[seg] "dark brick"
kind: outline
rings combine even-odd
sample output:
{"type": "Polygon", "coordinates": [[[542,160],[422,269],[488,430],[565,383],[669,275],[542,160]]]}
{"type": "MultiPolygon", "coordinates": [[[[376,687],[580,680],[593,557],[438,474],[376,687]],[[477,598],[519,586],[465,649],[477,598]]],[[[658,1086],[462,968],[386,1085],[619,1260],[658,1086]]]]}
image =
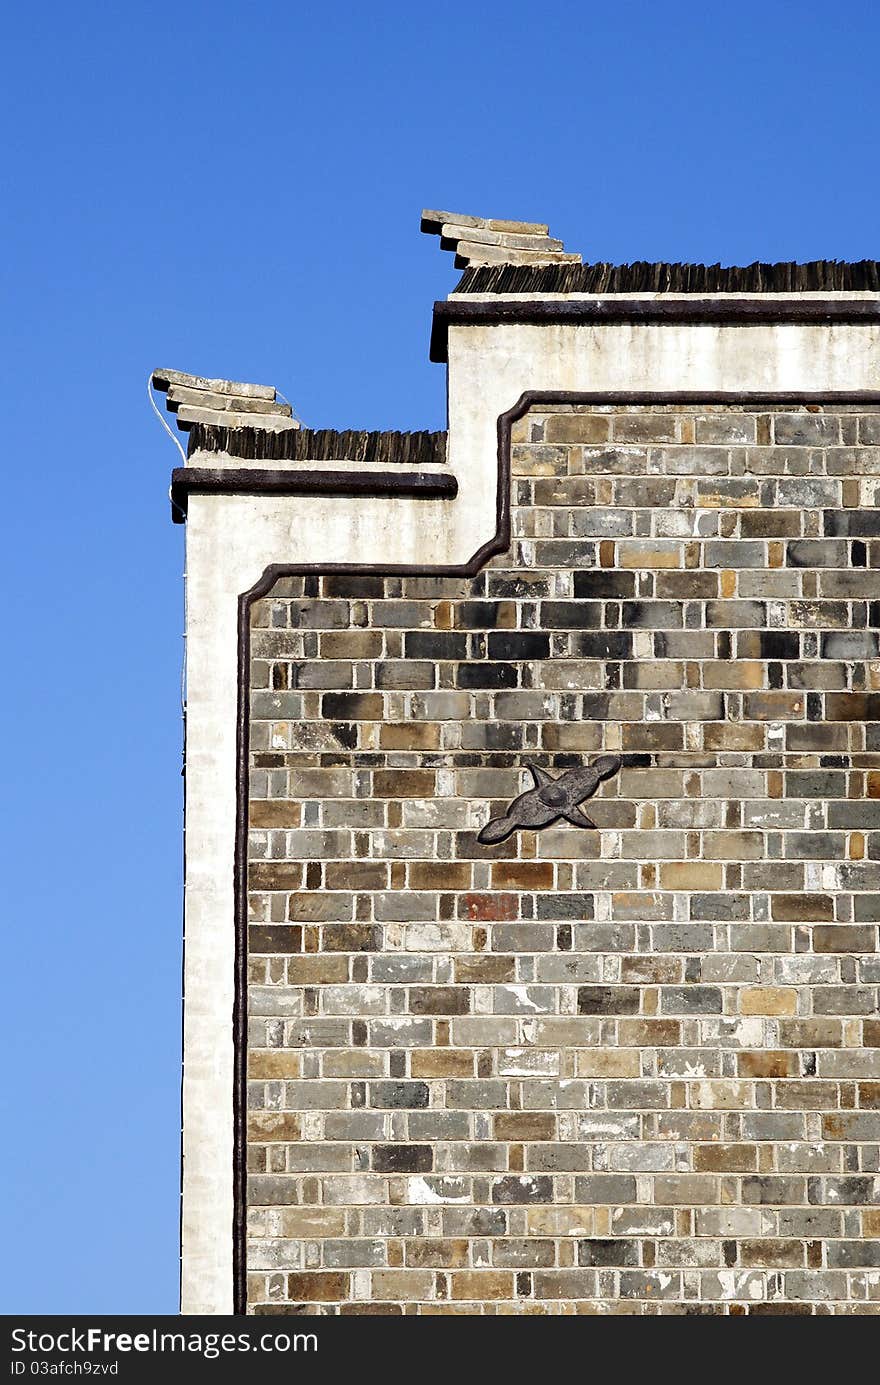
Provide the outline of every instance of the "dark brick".
{"type": "Polygon", "coordinates": [[[586,720],[593,720],[604,721],[608,719],[610,703],[610,693],[585,693],[581,699],[582,717],[586,720]]]}
{"type": "Polygon", "coordinates": [[[870,924],[859,926],[843,924],[834,924],[825,926],[817,926],[812,930],[813,948],[816,953],[874,953],[877,947],[877,928],[870,924]]]}
{"type": "Polygon", "coordinates": [[[802,527],[802,513],[798,510],[745,510],[740,517],[740,532],[744,539],[755,538],[796,537],[800,535],[802,527]]]}
{"type": "Polygon", "coordinates": [[[328,862],[325,868],[327,888],[333,890],[365,890],[384,889],[387,884],[387,866],[384,861],[351,861],[328,862]]]}
{"type": "Polygon", "coordinates": [[[470,1013],[470,991],[465,986],[417,986],[409,989],[410,1011],[416,1015],[460,1015],[470,1013]]]}
{"type": "Polygon", "coordinates": [[[248,867],[248,889],[255,891],[286,891],[295,890],[301,887],[303,873],[301,864],[297,862],[249,862],[248,867]]]}
{"type": "Polygon", "coordinates": [[[543,1204],[553,1202],[553,1181],[551,1177],[539,1175],[527,1175],[515,1176],[511,1175],[495,1179],[492,1184],[491,1195],[493,1203],[506,1205],[529,1204],[543,1204]]]}
{"type": "Polygon", "coordinates": [[[880,509],[866,509],[824,510],[824,534],[830,537],[875,537],[880,535],[880,509]]]}
{"type": "Polygon", "coordinates": [[[339,692],[337,693],[325,693],[322,698],[322,715],[328,719],[340,718],[349,721],[364,720],[383,720],[384,702],[380,693],[339,692]]]}
{"type": "Polygon", "coordinates": [[[878,1201],[876,1176],[848,1177],[831,1176],[821,1179],[812,1177],[808,1181],[808,1200],[811,1204],[820,1205],[827,1203],[833,1205],[871,1205],[878,1201]]]}
{"type": "Polygon", "coordinates": [[[559,892],[553,892],[537,895],[536,918],[544,920],[588,920],[594,918],[594,900],[592,894],[570,894],[559,892]]]}
{"type": "Polygon", "coordinates": [[[369,924],[325,924],[322,929],[323,948],[332,952],[354,952],[379,951],[382,946],[383,931],[380,926],[369,924]]]}
{"type": "Polygon", "coordinates": [[[846,776],[841,772],[829,771],[793,771],[786,772],[785,783],[785,797],[797,797],[825,799],[843,797],[846,791],[846,776]]]}
{"type": "Polygon", "coordinates": [[[606,986],[590,985],[578,987],[577,1003],[579,1014],[616,1014],[633,1015],[639,1012],[640,993],[637,986],[606,986]]]}
{"type": "Polygon", "coordinates": [[[547,633],[511,631],[494,631],[488,635],[488,658],[514,661],[550,658],[550,637],[547,633]]]}
{"type": "Polygon", "coordinates": [[[832,446],[840,441],[840,428],[839,419],[834,415],[799,413],[797,414],[776,414],[774,421],[774,436],[776,444],[818,446],[832,446]]]}
{"type": "Polygon", "coordinates": [[[826,539],[800,539],[788,543],[786,547],[786,562],[788,566],[799,568],[814,568],[819,567],[842,568],[847,566],[847,547],[845,542],[826,539]]]}
{"type": "Polygon", "coordinates": [[[518,670],[516,666],[508,663],[475,662],[459,664],[456,669],[456,684],[459,688],[476,689],[511,688],[517,686],[518,678],[518,670]]]}
{"type": "Polygon", "coordinates": [[[430,1172],[433,1168],[433,1147],[429,1145],[388,1144],[374,1146],[372,1152],[372,1167],[374,1171],[382,1173],[411,1173],[430,1172]]]}
{"type": "Polygon", "coordinates": [[[853,917],[856,922],[880,922],[880,892],[866,894],[857,894],[853,896],[853,917]]]}
{"type": "Polygon", "coordinates": [[[691,894],[690,899],[690,919],[695,920],[718,921],[730,920],[735,921],[748,921],[750,914],[750,901],[747,894],[720,891],[712,894],[691,894]]]}
{"type": "Polygon", "coordinates": [[[427,1083],[419,1081],[404,1081],[398,1082],[382,1081],[372,1083],[370,1087],[370,1104],[378,1108],[391,1108],[424,1109],[429,1106],[429,1088],[427,1083]]]}
{"type": "Polygon", "coordinates": [[[841,632],[826,632],[821,635],[821,656],[826,659],[851,660],[874,659],[880,651],[880,638],[876,632],[866,630],[841,632]]]}
{"type": "Polygon", "coordinates": [[[574,573],[574,596],[580,599],[623,599],[635,596],[635,573],[597,569],[585,571],[581,570],[574,573]]]}
{"type": "Polygon", "coordinates": [[[455,622],[458,627],[493,629],[498,627],[500,623],[501,603],[488,601],[471,601],[458,603],[455,608],[455,622]]]}
{"type": "Polygon", "coordinates": [[[788,833],[786,840],[786,848],[795,859],[818,860],[829,860],[842,859],[845,848],[845,838],[843,833],[836,834],[829,832],[813,831],[795,832],[788,833]]]}
{"type": "Polygon", "coordinates": [[[357,726],[353,724],[335,723],[331,728],[333,735],[341,746],[347,749],[354,749],[357,745],[358,735],[357,726]]]}
{"type": "Polygon", "coordinates": [[[624,626],[631,628],[646,628],[675,629],[683,626],[683,612],[681,604],[668,601],[638,601],[623,603],[621,619],[624,626]]]}
{"type": "Polygon", "coordinates": [[[411,631],[404,634],[404,653],[406,658],[451,661],[463,659],[467,653],[467,635],[452,631],[411,631]]]}
{"type": "Polygon", "coordinates": [[[497,572],[489,570],[488,576],[488,594],[492,597],[499,597],[517,600],[534,600],[551,595],[553,586],[553,575],[526,571],[516,572],[497,572]]]}
{"type": "Polygon", "coordinates": [[[764,1177],[756,1176],[744,1177],[742,1181],[742,1203],[749,1205],[797,1204],[802,1202],[804,1181],[802,1178],[769,1175],[764,1177]]]}
{"type": "Polygon", "coordinates": [[[880,721],[880,693],[853,692],[855,693],[829,693],[825,695],[825,713],[827,721],[880,721]]]}
{"type": "Polygon", "coordinates": [[[579,1266],[610,1267],[616,1266],[629,1267],[637,1267],[639,1263],[639,1243],[634,1240],[612,1238],[583,1240],[578,1242],[578,1262],[579,1266]]]}
{"type": "Polygon", "coordinates": [[[868,831],[880,829],[880,800],[844,800],[828,803],[828,828],[839,829],[854,831],[868,831]]]}
{"type": "Polygon", "coordinates": [[[517,723],[489,722],[478,722],[473,720],[464,722],[461,728],[461,742],[463,750],[513,751],[521,749],[524,743],[524,727],[517,723]]]}
{"type": "Polygon", "coordinates": [[[708,628],[729,629],[758,629],[766,626],[766,605],[760,601],[742,600],[721,600],[706,602],[706,624],[708,628]]]}
{"type": "Polygon", "coordinates": [[[827,1247],[827,1263],[829,1268],[880,1268],[880,1240],[873,1239],[856,1241],[829,1241],[827,1247]]]}
{"type": "Polygon", "coordinates": [[[687,600],[691,601],[711,599],[718,596],[718,574],[714,572],[695,572],[691,570],[678,571],[672,570],[660,570],[655,575],[655,595],[662,599],[687,600]]]}
{"type": "Polygon", "coordinates": [[[359,599],[377,598],[381,599],[385,594],[385,579],[380,576],[372,576],[360,574],[328,574],[322,578],[323,596],[359,599]]]}
{"type": "Polygon", "coordinates": [[[800,637],[797,632],[768,630],[761,630],[755,631],[758,645],[758,657],[762,659],[777,660],[797,660],[800,655],[800,637]]]}
{"type": "Polygon", "coordinates": [[[596,1173],[575,1179],[575,1202],[583,1205],[600,1204],[630,1204],[636,1202],[636,1181],[633,1176],[621,1174],[596,1173]]]}
{"type": "Polygon", "coordinates": [[[377,664],[375,672],[376,686],[381,689],[420,690],[432,689],[435,685],[435,665],[428,661],[398,660],[387,660],[377,664]]]}
{"type": "Polygon", "coordinates": [[[588,659],[629,659],[632,655],[633,637],[631,633],[620,631],[597,631],[588,633],[578,633],[572,637],[572,651],[575,656],[588,659]]]}
{"type": "Polygon", "coordinates": [[[791,894],[775,894],[771,896],[771,915],[774,920],[790,922],[819,921],[831,921],[834,917],[834,902],[831,896],[818,894],[795,893],[791,894]]]}
{"type": "Polygon", "coordinates": [[[559,628],[600,627],[602,623],[602,604],[595,601],[542,601],[541,606],[541,623],[546,627],[559,628]]]}
{"type": "Polygon", "coordinates": [[[848,743],[845,726],[839,726],[824,724],[805,724],[789,723],[785,728],[786,748],[792,752],[846,750],[848,743]]]}
{"type": "Polygon", "coordinates": [[[275,926],[251,925],[248,929],[248,949],[251,954],[276,954],[302,952],[302,928],[298,926],[275,926]]]}
{"type": "Polygon", "coordinates": [[[665,1015],[714,1014],[722,1014],[722,993],[720,989],[707,986],[694,985],[682,987],[662,987],[661,992],[661,1013],[665,1015]]]}
{"type": "Polygon", "coordinates": [[[289,608],[289,616],[290,626],[295,629],[319,630],[347,628],[349,624],[349,604],[341,600],[309,600],[302,603],[292,602],[289,608]]]}

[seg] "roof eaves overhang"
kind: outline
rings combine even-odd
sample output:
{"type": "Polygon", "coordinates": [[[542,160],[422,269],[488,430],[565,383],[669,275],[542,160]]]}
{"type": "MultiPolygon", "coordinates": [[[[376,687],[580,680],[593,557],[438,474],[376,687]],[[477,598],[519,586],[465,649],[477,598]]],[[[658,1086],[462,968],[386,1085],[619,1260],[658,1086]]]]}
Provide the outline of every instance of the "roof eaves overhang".
{"type": "Polygon", "coordinates": [[[696,323],[735,325],[774,323],[820,324],[880,322],[880,294],[873,292],[848,292],[844,293],[742,294],[713,294],[551,295],[537,297],[488,295],[477,299],[472,295],[454,295],[434,303],[429,359],[442,364],[448,361],[448,331],[450,326],[573,325],[696,323]]]}

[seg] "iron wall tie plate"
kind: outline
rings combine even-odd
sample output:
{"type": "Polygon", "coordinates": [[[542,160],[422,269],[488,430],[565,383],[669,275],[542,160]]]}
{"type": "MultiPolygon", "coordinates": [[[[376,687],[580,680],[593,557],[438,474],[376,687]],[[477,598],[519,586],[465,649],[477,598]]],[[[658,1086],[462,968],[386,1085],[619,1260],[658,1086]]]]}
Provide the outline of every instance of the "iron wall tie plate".
{"type": "Polygon", "coordinates": [[[621,766],[621,758],[615,755],[603,755],[589,765],[569,769],[555,779],[545,770],[531,763],[526,764],[534,780],[534,787],[512,800],[505,815],[490,819],[478,835],[477,840],[484,845],[500,843],[515,831],[521,829],[539,830],[562,818],[576,827],[596,829],[596,825],[579,806],[595,793],[601,782],[617,773],[621,766]]]}

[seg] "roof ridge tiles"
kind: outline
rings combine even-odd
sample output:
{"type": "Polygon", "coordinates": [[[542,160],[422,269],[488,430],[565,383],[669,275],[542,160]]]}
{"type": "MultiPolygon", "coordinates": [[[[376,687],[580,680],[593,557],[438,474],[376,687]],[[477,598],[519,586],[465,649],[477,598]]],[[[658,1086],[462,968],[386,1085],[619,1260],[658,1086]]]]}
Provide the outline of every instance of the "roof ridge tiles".
{"type": "Polygon", "coordinates": [[[290,403],[279,401],[275,386],[248,383],[200,376],[160,367],[152,372],[151,381],[153,388],[166,394],[166,409],[175,416],[179,431],[187,431],[197,424],[222,426],[229,428],[253,427],[275,432],[300,429],[290,403]]]}
{"type": "Polygon", "coordinates": [[[152,372],[152,384],[157,391],[166,392],[173,386],[214,393],[275,401],[277,392],[274,386],[233,381],[225,379],[204,377],[171,369],[157,368],[152,372]]]}
{"type": "Polygon", "coordinates": [[[548,224],[478,217],[473,215],[425,209],[421,215],[421,229],[426,233],[439,235],[442,249],[454,251],[456,267],[538,264],[561,262],[580,263],[582,256],[565,252],[563,241],[550,237],[548,224]]]}

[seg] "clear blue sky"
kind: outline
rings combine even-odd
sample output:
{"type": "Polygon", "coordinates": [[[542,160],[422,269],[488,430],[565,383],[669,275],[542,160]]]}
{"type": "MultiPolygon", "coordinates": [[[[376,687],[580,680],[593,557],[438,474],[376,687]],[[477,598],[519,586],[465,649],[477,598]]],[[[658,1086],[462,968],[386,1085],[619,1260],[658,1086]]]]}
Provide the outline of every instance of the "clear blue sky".
{"type": "Polygon", "coordinates": [[[145,378],[154,365],[279,385],[312,427],[443,427],[444,369],[427,361],[431,303],[455,284],[451,258],[417,230],[421,206],[543,221],[586,259],[764,260],[880,257],[877,76],[880,10],[876,3],[594,3],[430,5],[407,3],[192,3],[168,8],[51,1],[9,9],[3,31],[2,284],[4,697],[9,786],[3,797],[5,968],[3,1107],[3,1312],[175,1312],[177,1299],[179,1012],[181,885],[180,683],[183,532],[171,526],[165,490],[176,454],[146,407],[145,378]]]}

